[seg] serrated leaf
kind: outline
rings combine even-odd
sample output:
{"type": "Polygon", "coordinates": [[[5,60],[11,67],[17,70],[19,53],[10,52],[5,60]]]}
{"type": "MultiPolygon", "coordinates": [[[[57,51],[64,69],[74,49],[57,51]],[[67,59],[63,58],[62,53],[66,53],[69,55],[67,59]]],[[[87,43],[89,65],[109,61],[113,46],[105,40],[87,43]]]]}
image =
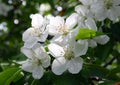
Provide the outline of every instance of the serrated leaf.
{"type": "Polygon", "coordinates": [[[97,36],[104,35],[104,33],[96,31],[97,30],[94,30],[86,28],[80,28],[80,29],[76,37],[75,36],[76,40],[83,39],[89,39],[97,36]]]}
{"type": "Polygon", "coordinates": [[[19,68],[10,68],[0,73],[0,85],[10,85],[11,82],[15,82],[22,77],[20,73],[21,71],[21,69],[19,68]],[[18,79],[18,77],[19,77],[19,78],[18,79]]]}

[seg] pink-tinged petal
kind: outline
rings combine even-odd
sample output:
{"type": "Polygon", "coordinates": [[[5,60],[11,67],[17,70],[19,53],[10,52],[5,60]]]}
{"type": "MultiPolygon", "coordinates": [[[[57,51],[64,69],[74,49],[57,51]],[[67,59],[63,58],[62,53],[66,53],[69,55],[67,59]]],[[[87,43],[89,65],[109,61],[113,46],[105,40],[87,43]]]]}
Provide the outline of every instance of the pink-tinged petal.
{"type": "Polygon", "coordinates": [[[79,73],[82,68],[83,63],[83,59],[81,57],[77,57],[69,61],[67,65],[68,67],[68,71],[73,74],[75,74],[79,73]]]}
{"type": "Polygon", "coordinates": [[[57,75],[61,75],[65,70],[66,72],[67,67],[66,66],[66,61],[64,57],[60,57],[56,59],[55,59],[52,64],[52,72],[57,75]]]}

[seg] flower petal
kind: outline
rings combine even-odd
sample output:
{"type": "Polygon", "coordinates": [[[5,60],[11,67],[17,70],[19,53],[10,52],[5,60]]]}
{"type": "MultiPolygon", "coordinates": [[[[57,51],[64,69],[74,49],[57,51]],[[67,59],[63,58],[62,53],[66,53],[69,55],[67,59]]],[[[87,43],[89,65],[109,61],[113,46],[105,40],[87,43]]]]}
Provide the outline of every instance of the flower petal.
{"type": "Polygon", "coordinates": [[[75,11],[79,14],[80,14],[80,16],[84,17],[85,15],[86,17],[89,12],[88,8],[86,8],[88,7],[83,5],[79,5],[75,7],[75,11]]]}
{"type": "Polygon", "coordinates": [[[23,33],[22,38],[22,39],[24,42],[27,41],[32,35],[33,37],[34,33],[35,29],[33,28],[29,28],[23,33]]]}
{"type": "Polygon", "coordinates": [[[95,40],[91,39],[89,39],[88,42],[89,47],[92,47],[93,48],[97,46],[97,44],[95,40]]]}
{"type": "Polygon", "coordinates": [[[31,23],[33,27],[38,28],[40,28],[42,25],[44,21],[44,17],[43,19],[42,15],[38,14],[33,14],[32,16],[31,14],[32,22],[31,23]]]}
{"type": "Polygon", "coordinates": [[[75,74],[79,73],[82,68],[83,63],[83,59],[81,57],[77,57],[73,59],[68,62],[68,71],[73,74],[75,74]]]}
{"type": "Polygon", "coordinates": [[[50,25],[57,26],[64,25],[64,18],[59,16],[54,17],[50,18],[50,25]]]}
{"type": "Polygon", "coordinates": [[[27,48],[23,46],[21,49],[21,51],[23,54],[29,58],[32,58],[34,55],[33,51],[29,48],[27,48]]]}
{"type": "Polygon", "coordinates": [[[59,29],[58,26],[50,25],[47,26],[49,35],[57,35],[59,33],[59,29]]]}
{"type": "Polygon", "coordinates": [[[45,52],[42,52],[41,55],[40,59],[41,59],[42,66],[45,68],[49,66],[50,64],[51,57],[45,52]]]}
{"type": "Polygon", "coordinates": [[[55,35],[59,33],[60,28],[64,25],[64,18],[59,16],[54,17],[50,18],[50,24],[47,26],[49,34],[51,35],[55,35]]]}
{"type": "Polygon", "coordinates": [[[86,26],[90,29],[96,30],[97,32],[97,27],[95,21],[91,18],[89,18],[86,20],[85,21],[86,26]]]}
{"type": "Polygon", "coordinates": [[[106,44],[110,39],[107,35],[100,35],[102,36],[95,37],[94,40],[98,43],[102,45],[106,44]]]}
{"type": "Polygon", "coordinates": [[[67,27],[67,29],[71,29],[77,24],[77,20],[78,14],[74,13],[72,14],[66,19],[66,23],[65,24],[67,27]]]}
{"type": "Polygon", "coordinates": [[[33,66],[31,62],[30,63],[28,59],[27,61],[25,61],[22,65],[22,69],[25,71],[29,72],[33,72],[33,66]]]}
{"type": "Polygon", "coordinates": [[[61,75],[65,70],[66,72],[67,67],[66,69],[66,61],[64,57],[60,57],[60,58],[55,59],[52,64],[52,69],[53,73],[57,74],[55,75],[61,75]]]}
{"type": "Polygon", "coordinates": [[[38,39],[35,37],[31,37],[24,43],[24,47],[31,48],[38,42],[38,39]]]}
{"type": "Polygon", "coordinates": [[[43,34],[39,37],[38,36],[38,41],[43,42],[45,42],[47,37],[48,37],[48,31],[46,29],[43,34]]]}
{"type": "Polygon", "coordinates": [[[88,49],[88,42],[85,40],[79,40],[75,45],[74,49],[73,50],[75,54],[75,57],[78,57],[82,55],[85,55],[88,49]]]}
{"type": "Polygon", "coordinates": [[[64,56],[65,53],[63,48],[62,47],[58,45],[53,43],[54,44],[50,44],[49,43],[48,48],[50,52],[53,57],[59,57],[64,56]]]}
{"type": "Polygon", "coordinates": [[[36,79],[40,79],[43,75],[44,74],[44,70],[42,66],[35,66],[33,72],[32,71],[32,76],[36,79]]]}

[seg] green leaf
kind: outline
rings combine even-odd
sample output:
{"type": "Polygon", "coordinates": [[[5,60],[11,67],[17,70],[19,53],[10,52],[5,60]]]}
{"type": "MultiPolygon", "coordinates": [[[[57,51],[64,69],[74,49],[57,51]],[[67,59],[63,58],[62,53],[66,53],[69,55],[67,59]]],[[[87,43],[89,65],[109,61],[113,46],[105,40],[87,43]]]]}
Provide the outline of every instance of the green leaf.
{"type": "Polygon", "coordinates": [[[83,74],[87,77],[95,77],[96,76],[100,78],[106,78],[107,76],[110,72],[109,70],[105,68],[98,65],[92,64],[84,64],[82,71],[81,70],[82,74],[83,74]]]}
{"type": "Polygon", "coordinates": [[[97,36],[104,35],[104,33],[96,31],[97,30],[94,30],[86,28],[80,28],[80,29],[76,37],[76,40],[83,39],[89,39],[97,36]]]}
{"type": "Polygon", "coordinates": [[[23,76],[20,74],[21,70],[20,68],[10,68],[0,73],[0,85],[10,85],[11,82],[15,82],[21,78],[23,76]]]}

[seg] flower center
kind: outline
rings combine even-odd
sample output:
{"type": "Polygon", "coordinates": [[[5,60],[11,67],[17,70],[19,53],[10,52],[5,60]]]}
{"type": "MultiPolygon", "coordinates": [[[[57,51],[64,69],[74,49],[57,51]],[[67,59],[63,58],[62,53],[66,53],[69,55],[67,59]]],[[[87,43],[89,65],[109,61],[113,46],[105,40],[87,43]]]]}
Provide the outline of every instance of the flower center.
{"type": "Polygon", "coordinates": [[[34,30],[35,36],[36,37],[41,37],[42,33],[43,34],[42,30],[41,30],[37,28],[37,29],[34,30]]]}
{"type": "Polygon", "coordinates": [[[41,60],[36,58],[35,57],[32,61],[31,58],[29,61],[31,62],[33,66],[35,65],[39,65],[38,66],[42,64],[41,60]]]}
{"type": "Polygon", "coordinates": [[[65,49],[65,56],[64,54],[65,59],[70,60],[73,58],[74,58],[74,52],[69,49],[65,49]]]}
{"type": "Polygon", "coordinates": [[[68,34],[68,30],[66,29],[66,25],[62,25],[64,26],[60,25],[59,30],[60,33],[64,35],[67,35],[68,34]]]}
{"type": "Polygon", "coordinates": [[[107,9],[110,9],[113,5],[113,4],[112,0],[104,0],[105,5],[107,9]]]}

